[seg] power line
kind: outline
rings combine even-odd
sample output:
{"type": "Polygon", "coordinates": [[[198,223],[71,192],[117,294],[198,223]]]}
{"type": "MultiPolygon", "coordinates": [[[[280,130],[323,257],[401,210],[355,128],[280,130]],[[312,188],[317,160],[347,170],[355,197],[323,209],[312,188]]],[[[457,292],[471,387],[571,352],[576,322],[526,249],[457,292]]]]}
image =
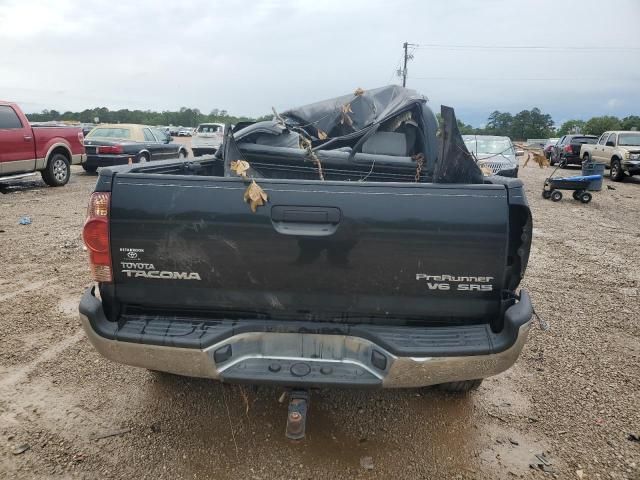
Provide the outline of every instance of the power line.
{"type": "Polygon", "coordinates": [[[533,45],[481,45],[459,44],[442,44],[427,43],[423,44],[413,44],[414,48],[419,49],[458,49],[481,50],[536,50],[549,51],[553,50],[564,51],[617,51],[621,50],[640,51],[640,47],[628,46],[555,46],[533,45]]]}
{"type": "Polygon", "coordinates": [[[626,78],[628,79],[617,77],[586,77],[582,76],[572,77],[479,77],[474,75],[464,76],[465,77],[457,76],[411,76],[407,78],[418,80],[458,80],[471,81],[475,80],[488,81],[565,81],[582,80],[605,81],[618,80],[635,81],[639,81],[640,78],[626,78]]]}
{"type": "Polygon", "coordinates": [[[602,77],[586,77],[582,76],[572,77],[523,77],[517,78],[465,76],[408,76],[407,62],[413,59],[413,52],[419,49],[436,49],[467,50],[516,50],[539,51],[574,51],[578,52],[611,51],[640,51],[640,47],[625,46],[619,47],[597,46],[554,46],[532,45],[480,45],[458,44],[441,44],[433,43],[421,44],[404,42],[402,46],[403,50],[403,57],[401,57],[401,66],[398,70],[398,76],[402,76],[402,86],[406,87],[407,79],[424,80],[442,80],[507,81],[531,81],[535,82],[572,81],[607,81],[611,80],[638,81],[635,77],[626,79],[602,77]]]}

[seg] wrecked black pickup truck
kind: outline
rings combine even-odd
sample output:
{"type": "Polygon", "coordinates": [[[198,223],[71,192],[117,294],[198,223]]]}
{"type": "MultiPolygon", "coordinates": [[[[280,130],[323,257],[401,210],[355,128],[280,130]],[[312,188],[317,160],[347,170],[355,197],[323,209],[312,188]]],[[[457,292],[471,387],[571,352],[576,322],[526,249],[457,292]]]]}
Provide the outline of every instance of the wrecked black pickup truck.
{"type": "Polygon", "coordinates": [[[195,161],[169,161],[101,169],[83,232],[97,286],[86,291],[80,303],[80,318],[91,342],[100,353],[114,361],[158,371],[248,384],[274,384],[299,390],[318,386],[411,387],[438,385],[455,392],[476,388],[482,379],[510,368],[521,352],[531,324],[532,306],[526,290],[516,291],[527,266],[533,226],[521,180],[483,175],[459,134],[452,108],[442,107],[443,131],[424,97],[411,90],[392,86],[347,95],[274,115],[274,119],[228,130],[218,154],[195,161]]]}

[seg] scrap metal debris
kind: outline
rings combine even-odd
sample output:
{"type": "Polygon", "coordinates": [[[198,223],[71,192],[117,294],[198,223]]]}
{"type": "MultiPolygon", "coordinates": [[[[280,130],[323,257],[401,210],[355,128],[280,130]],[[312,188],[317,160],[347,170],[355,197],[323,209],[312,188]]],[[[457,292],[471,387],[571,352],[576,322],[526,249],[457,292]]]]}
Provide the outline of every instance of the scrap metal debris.
{"type": "Polygon", "coordinates": [[[349,94],[313,103],[279,113],[273,108],[273,119],[252,123],[235,131],[228,129],[215,159],[224,161],[225,176],[239,175],[248,180],[263,178],[318,178],[322,180],[359,181],[413,181],[438,183],[479,184],[486,182],[484,175],[467,149],[457,127],[455,115],[451,108],[443,107],[442,116],[444,123],[441,142],[432,141],[438,128],[438,122],[425,97],[412,90],[393,85],[369,90],[358,88],[349,94]],[[239,159],[246,159],[251,165],[250,169],[240,168],[239,159]],[[438,154],[438,143],[443,146],[438,154]],[[414,157],[422,152],[422,158],[414,157]]]}

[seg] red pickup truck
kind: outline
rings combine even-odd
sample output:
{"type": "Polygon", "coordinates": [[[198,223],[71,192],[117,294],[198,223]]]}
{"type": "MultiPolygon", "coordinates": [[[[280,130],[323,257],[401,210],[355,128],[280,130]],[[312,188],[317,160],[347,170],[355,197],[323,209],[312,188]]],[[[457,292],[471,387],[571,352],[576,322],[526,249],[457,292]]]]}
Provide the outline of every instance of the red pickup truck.
{"type": "Polygon", "coordinates": [[[20,178],[40,171],[43,179],[49,186],[61,186],[66,184],[70,177],[70,164],[80,164],[84,159],[83,133],[80,127],[66,126],[32,126],[18,105],[0,100],[0,181],[8,179],[20,178]]]}

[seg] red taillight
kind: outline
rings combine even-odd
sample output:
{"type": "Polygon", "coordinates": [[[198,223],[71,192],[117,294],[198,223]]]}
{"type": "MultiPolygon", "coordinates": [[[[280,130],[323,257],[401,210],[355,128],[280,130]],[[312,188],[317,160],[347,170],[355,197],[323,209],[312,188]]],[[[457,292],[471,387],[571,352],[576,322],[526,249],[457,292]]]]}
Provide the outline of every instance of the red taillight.
{"type": "Polygon", "coordinates": [[[564,151],[568,153],[572,153],[573,149],[572,151],[572,147],[571,145],[567,145],[564,147],[564,151]]]}
{"type": "Polygon", "coordinates": [[[123,153],[123,149],[122,145],[113,145],[109,146],[101,146],[97,147],[97,154],[121,154],[123,153]]]}
{"type": "Polygon", "coordinates": [[[89,253],[89,260],[92,276],[96,282],[111,282],[113,278],[111,256],[110,251],[109,218],[110,193],[104,192],[96,192],[91,195],[87,211],[87,215],[83,229],[83,239],[89,253]]]}

